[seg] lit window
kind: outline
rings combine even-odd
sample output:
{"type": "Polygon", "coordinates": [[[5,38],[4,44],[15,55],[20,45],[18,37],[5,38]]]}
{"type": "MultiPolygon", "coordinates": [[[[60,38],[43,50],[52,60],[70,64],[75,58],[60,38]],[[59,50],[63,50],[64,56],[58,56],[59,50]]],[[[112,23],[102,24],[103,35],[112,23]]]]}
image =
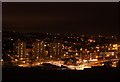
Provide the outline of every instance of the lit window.
{"type": "Polygon", "coordinates": [[[46,44],[43,46],[46,47],[46,44]]]}

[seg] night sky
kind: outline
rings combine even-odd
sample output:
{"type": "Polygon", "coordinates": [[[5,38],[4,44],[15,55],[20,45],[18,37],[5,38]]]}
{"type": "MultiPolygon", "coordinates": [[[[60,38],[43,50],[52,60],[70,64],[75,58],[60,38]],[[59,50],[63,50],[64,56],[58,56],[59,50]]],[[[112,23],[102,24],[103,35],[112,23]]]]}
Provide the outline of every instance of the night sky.
{"type": "Polygon", "coordinates": [[[10,30],[8,31],[16,30],[14,31],[25,32],[46,32],[65,33],[71,33],[90,34],[104,34],[108,35],[118,34],[119,30],[118,28],[119,28],[118,22],[119,22],[118,18],[119,18],[118,13],[119,9],[118,8],[118,3],[112,3],[114,2],[108,3],[99,3],[101,2],[96,3],[88,2],[90,3],[76,2],[56,2],[58,3],[52,2],[15,2],[4,2],[3,4],[2,2],[3,9],[2,7],[3,21],[3,31],[10,30]]]}

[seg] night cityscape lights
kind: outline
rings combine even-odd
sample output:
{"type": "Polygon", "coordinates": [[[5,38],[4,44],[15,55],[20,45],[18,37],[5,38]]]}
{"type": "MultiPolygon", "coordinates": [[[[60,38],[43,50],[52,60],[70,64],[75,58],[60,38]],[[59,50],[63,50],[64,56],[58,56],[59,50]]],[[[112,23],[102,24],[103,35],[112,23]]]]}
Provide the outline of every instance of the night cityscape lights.
{"type": "Polygon", "coordinates": [[[103,66],[105,65],[104,62],[111,62],[113,63],[108,66],[113,67],[117,67],[117,64],[120,58],[120,44],[119,42],[120,38],[111,36],[91,36],[93,37],[89,36],[72,34],[68,35],[64,34],[57,34],[57,36],[54,32],[53,34],[49,33],[37,33],[33,35],[34,34],[24,33],[19,33],[19,36],[15,37],[17,32],[9,32],[14,35],[13,36],[9,36],[10,35],[6,33],[6,35],[4,32],[3,36],[7,36],[8,37],[3,38],[3,59],[1,60],[3,64],[3,66],[8,64],[7,63],[7,62],[11,62],[13,66],[26,67],[42,66],[43,63],[49,63],[53,65],[59,66],[59,67],[63,66],[67,67],[72,70],[84,70],[84,68],[90,68],[94,66],[103,66]],[[23,37],[19,37],[22,35],[24,35],[23,37]],[[10,47],[8,49],[8,43],[10,47]]]}
{"type": "Polygon", "coordinates": [[[87,80],[95,79],[95,82],[101,80],[108,80],[112,81],[119,80],[120,76],[120,34],[119,29],[120,25],[119,21],[120,9],[120,3],[118,2],[73,2],[64,2],[66,1],[60,2],[48,2],[3,2],[2,5],[2,45],[2,58],[0,61],[0,66],[2,66],[2,76],[3,82],[15,81],[15,82],[19,81],[23,82],[23,81],[27,82],[31,81],[36,82],[39,80],[39,82],[46,82],[46,80],[51,81],[64,81],[68,82],[72,80],[79,82],[83,82],[87,80]]]}

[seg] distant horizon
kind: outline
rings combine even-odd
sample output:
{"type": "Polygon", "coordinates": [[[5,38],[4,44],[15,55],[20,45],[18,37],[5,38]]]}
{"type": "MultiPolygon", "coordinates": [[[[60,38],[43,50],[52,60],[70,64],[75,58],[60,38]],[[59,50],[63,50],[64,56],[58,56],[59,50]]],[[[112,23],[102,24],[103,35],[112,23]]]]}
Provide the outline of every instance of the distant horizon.
{"type": "Polygon", "coordinates": [[[3,31],[2,32],[2,33],[6,32],[10,32],[23,33],[36,33],[34,34],[41,33],[46,33],[59,34],[70,34],[68,35],[73,34],[75,34],[88,36],[100,36],[98,35],[103,36],[120,36],[119,34],[89,34],[85,33],[87,34],[83,33],[73,32],[59,32],[61,33],[55,32],[28,32],[30,31],[26,32],[13,30],[9,31],[11,30],[5,30],[3,31]]]}

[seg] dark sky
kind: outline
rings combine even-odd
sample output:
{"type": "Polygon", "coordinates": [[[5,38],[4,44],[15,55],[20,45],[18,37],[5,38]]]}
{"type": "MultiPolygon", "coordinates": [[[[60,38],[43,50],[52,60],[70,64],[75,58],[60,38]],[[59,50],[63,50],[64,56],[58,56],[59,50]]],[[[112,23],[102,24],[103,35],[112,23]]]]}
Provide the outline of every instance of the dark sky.
{"type": "Polygon", "coordinates": [[[2,2],[3,10],[2,8],[3,20],[3,30],[13,30],[23,32],[61,32],[59,33],[69,32],[85,34],[117,34],[119,30],[118,29],[118,14],[118,3],[108,2],[100,3],[101,2],[96,3],[88,2],[90,3],[76,2],[56,2],[58,3],[52,2],[15,2],[4,2],[3,4],[2,2]]]}

